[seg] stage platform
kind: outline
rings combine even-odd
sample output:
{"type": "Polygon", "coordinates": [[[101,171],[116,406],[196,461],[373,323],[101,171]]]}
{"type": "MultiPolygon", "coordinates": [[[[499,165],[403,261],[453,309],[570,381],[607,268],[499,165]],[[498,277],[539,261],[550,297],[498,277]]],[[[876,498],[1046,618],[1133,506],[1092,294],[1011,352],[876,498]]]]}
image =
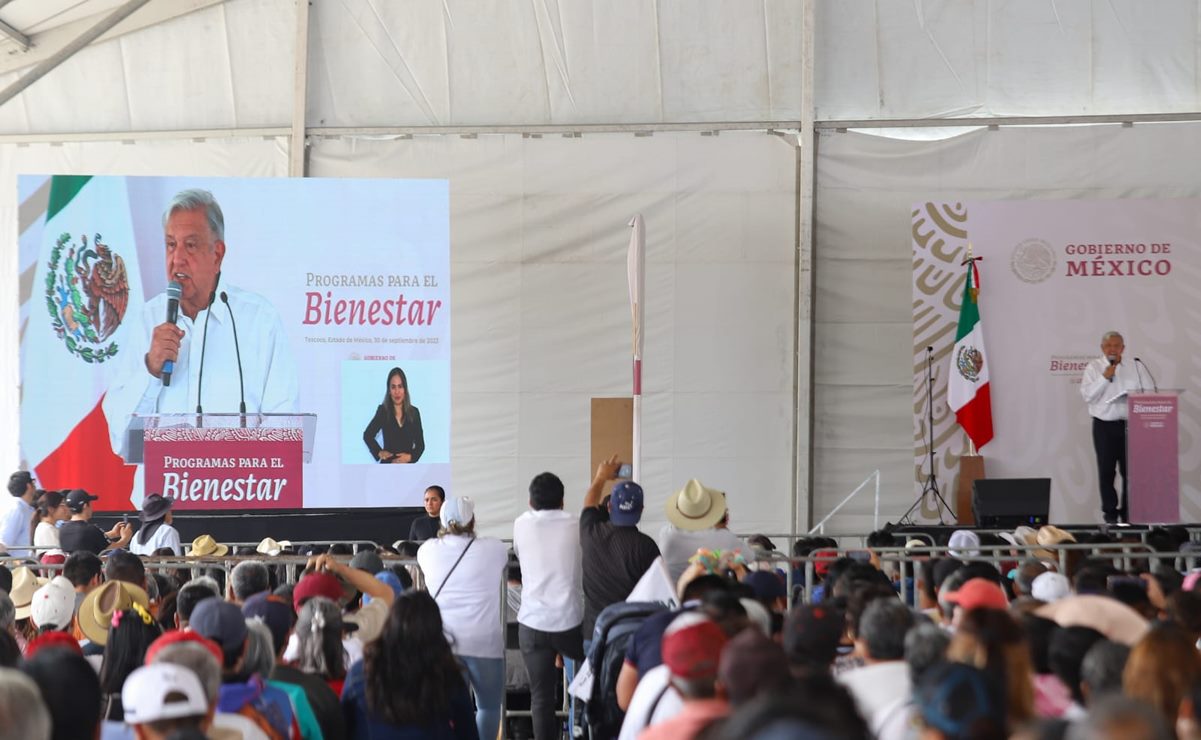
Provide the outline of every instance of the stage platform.
{"type": "MultiPolygon", "coordinates": [[[[374,542],[385,545],[407,538],[411,523],[417,516],[425,516],[425,509],[418,507],[358,508],[327,510],[232,512],[175,512],[173,524],[185,544],[204,534],[208,534],[221,543],[257,543],[267,537],[295,542],[328,541],[374,542]]],[[[93,521],[106,531],[121,520],[121,514],[96,513],[93,521]]],[[[131,512],[128,519],[136,525],[137,512],[131,512]]]]}

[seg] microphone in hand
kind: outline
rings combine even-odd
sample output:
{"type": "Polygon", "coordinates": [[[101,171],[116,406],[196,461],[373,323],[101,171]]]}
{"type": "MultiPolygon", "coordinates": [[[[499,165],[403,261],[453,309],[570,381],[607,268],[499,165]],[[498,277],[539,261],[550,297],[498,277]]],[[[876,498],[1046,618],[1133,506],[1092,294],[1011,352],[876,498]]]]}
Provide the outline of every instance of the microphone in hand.
{"type": "Polygon", "coordinates": [[[1120,359],[1118,355],[1111,355],[1106,356],[1111,368],[1113,368],[1108,378],[1109,382],[1113,382],[1116,371],[1116,367],[1119,363],[1120,359]]]}
{"type": "MultiPolygon", "coordinates": [[[[166,321],[174,325],[178,323],[179,305],[182,289],[181,284],[177,281],[171,281],[167,287],[167,312],[166,321]]],[[[170,385],[175,363],[170,358],[163,362],[161,370],[161,378],[164,386],[170,385]]]]}

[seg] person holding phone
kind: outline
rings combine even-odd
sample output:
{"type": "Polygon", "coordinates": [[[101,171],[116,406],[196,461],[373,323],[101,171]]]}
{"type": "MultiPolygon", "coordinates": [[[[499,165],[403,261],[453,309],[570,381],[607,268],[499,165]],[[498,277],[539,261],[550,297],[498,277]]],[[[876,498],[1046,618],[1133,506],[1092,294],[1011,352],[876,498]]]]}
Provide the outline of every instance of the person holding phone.
{"type": "Polygon", "coordinates": [[[66,496],[65,500],[71,512],[71,519],[63,524],[59,529],[61,549],[69,555],[75,551],[86,550],[98,555],[110,549],[127,548],[133,533],[132,526],[126,521],[118,524],[107,533],[91,522],[93,514],[92,503],[100,498],[82,489],[72,489],[66,496]]]}
{"type": "Polygon", "coordinates": [[[406,376],[401,368],[393,366],[388,375],[384,400],[379,406],[371,421],[364,430],[363,438],[373,458],[380,463],[405,464],[418,462],[425,448],[420,412],[412,403],[406,376]],[[375,439],[382,431],[383,446],[375,439]]]}
{"type": "Polygon", "coordinates": [[[582,558],[582,588],[584,595],[584,613],[582,629],[586,639],[590,638],[597,616],[605,607],[625,600],[639,580],[659,556],[659,548],[651,537],[639,531],[638,526],[644,506],[644,495],[640,485],[630,480],[620,480],[614,485],[606,503],[602,498],[603,487],[607,482],[620,479],[628,467],[619,463],[616,454],[599,465],[593,480],[585,496],[579,521],[582,558]]]}

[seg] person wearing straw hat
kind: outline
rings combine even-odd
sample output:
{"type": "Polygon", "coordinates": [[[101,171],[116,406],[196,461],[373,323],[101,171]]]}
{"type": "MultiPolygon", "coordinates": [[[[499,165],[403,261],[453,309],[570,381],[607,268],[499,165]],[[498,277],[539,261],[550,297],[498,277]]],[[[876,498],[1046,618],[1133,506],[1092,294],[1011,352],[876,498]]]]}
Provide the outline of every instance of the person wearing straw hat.
{"type": "MultiPolygon", "coordinates": [[[[15,635],[21,648],[24,649],[27,640],[34,636],[34,628],[23,629],[21,621],[30,619],[33,598],[35,593],[39,588],[47,583],[47,579],[40,578],[28,567],[21,566],[12,570],[12,586],[9,592],[9,596],[15,608],[15,613],[14,617],[19,634],[15,635]]],[[[28,620],[22,624],[29,625],[28,620]]]]}
{"type": "Polygon", "coordinates": [[[176,556],[182,555],[182,551],[179,533],[172,525],[173,518],[172,507],[175,499],[157,494],[150,494],[144,499],[139,517],[142,526],[131,541],[130,550],[136,555],[151,555],[161,548],[171,548],[176,556]]]}
{"type": "Polygon", "coordinates": [[[668,523],[659,531],[658,544],[672,583],[676,582],[687,568],[692,557],[701,549],[727,551],[738,550],[749,552],[745,543],[728,529],[728,510],[726,496],[724,492],[704,486],[700,481],[693,479],[668,499],[665,506],[668,523]]]}
{"type": "Polygon", "coordinates": [[[108,628],[113,622],[113,613],[133,608],[133,604],[137,604],[144,610],[150,610],[150,597],[139,587],[121,580],[110,580],[84,598],[77,615],[79,630],[91,644],[83,646],[84,656],[97,655],[96,648],[100,648],[100,653],[108,642],[108,628]]]}
{"type": "Polygon", "coordinates": [[[215,557],[222,557],[228,554],[229,550],[228,546],[218,543],[211,535],[205,534],[199,536],[193,540],[188,556],[192,558],[215,557]]]}

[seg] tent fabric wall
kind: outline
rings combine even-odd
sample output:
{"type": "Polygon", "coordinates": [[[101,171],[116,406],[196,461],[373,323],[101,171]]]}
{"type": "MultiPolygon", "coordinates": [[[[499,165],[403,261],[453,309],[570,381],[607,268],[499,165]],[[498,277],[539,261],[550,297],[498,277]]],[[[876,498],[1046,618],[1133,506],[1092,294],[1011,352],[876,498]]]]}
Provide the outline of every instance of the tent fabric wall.
{"type": "Polygon", "coordinates": [[[434,177],[450,179],[453,325],[452,493],[475,497],[480,526],[503,535],[526,506],[528,480],[545,469],[558,473],[568,488],[568,508],[577,509],[590,476],[589,409],[592,396],[629,396],[631,334],[626,282],[627,221],[641,211],[647,224],[643,485],[648,494],[644,531],[656,531],[667,495],[693,477],[729,492],[734,524],[742,531],[787,531],[791,498],[794,328],[795,150],[790,141],[761,133],[702,136],[692,133],[528,138],[519,135],[419,136],[408,139],[316,139],[309,160],[313,177],[434,177]]]}
{"type": "Polygon", "coordinates": [[[1138,0],[1057,0],[1050,2],[998,2],[994,0],[894,2],[887,0],[844,0],[817,3],[816,86],[817,120],[1161,113],[1201,111],[1201,72],[1196,57],[1201,11],[1196,0],[1173,0],[1149,3],[1138,0]]]}
{"type": "Polygon", "coordinates": [[[646,0],[555,0],[519,3],[500,0],[386,3],[370,0],[345,0],[314,5],[309,121],[312,126],[579,124],[800,120],[800,0],[731,3],[721,0],[650,2],[646,0]]]}
{"type": "MultiPolygon", "coordinates": [[[[1165,198],[1201,196],[1195,173],[1201,160],[1201,123],[987,129],[939,142],[902,141],[863,133],[824,133],[819,137],[815,225],[815,453],[814,514],[819,519],[870,472],[879,468],[883,475],[881,519],[894,521],[916,498],[914,444],[921,437],[916,425],[913,350],[910,213],[913,204],[930,200],[1165,198]]],[[[870,531],[872,500],[867,493],[852,503],[836,521],[840,532],[870,531]]],[[[940,468],[939,477],[944,496],[954,490],[952,475],[940,468]]],[[[986,320],[994,325],[1005,317],[992,315],[986,320]]]]}

